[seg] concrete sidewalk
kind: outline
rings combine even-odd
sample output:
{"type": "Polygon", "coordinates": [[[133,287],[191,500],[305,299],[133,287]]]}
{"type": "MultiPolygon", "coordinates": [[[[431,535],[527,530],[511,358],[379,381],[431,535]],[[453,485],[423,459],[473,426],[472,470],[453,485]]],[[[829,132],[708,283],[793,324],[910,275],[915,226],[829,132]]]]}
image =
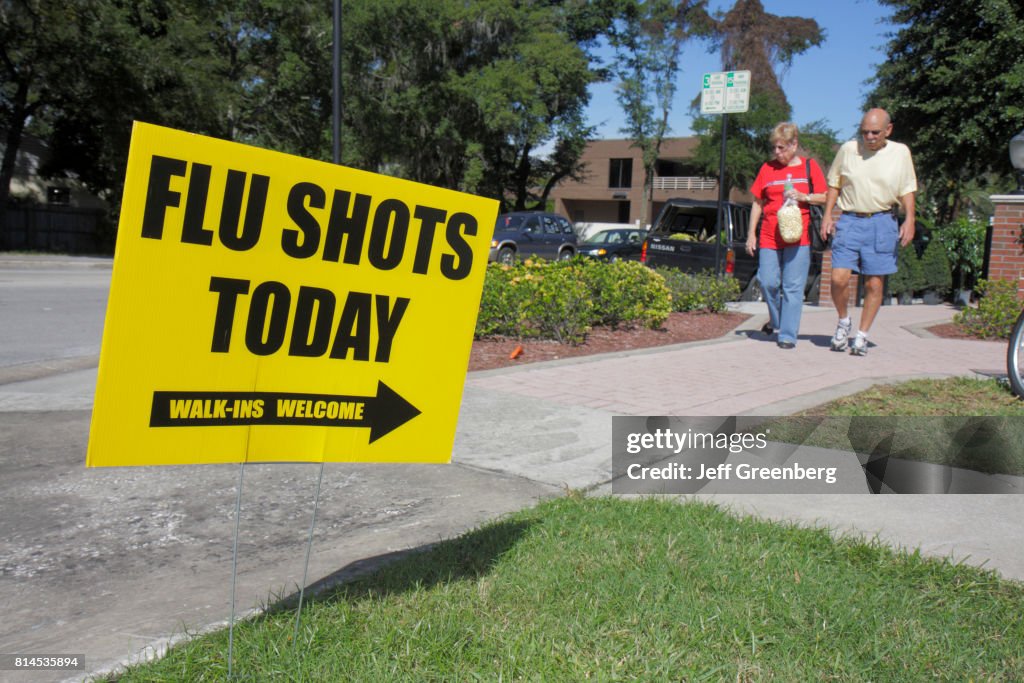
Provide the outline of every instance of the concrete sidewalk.
{"type": "MultiPolygon", "coordinates": [[[[860,358],[827,350],[836,318],[830,309],[806,308],[798,348],[784,352],[757,331],[766,318],[762,304],[744,304],[755,315],[736,331],[710,342],[550,362],[468,375],[451,466],[330,465],[326,469],[308,581],[339,581],[406,550],[427,546],[571,487],[609,493],[613,415],[783,415],[879,383],[914,377],[1005,373],[1005,343],[936,339],[922,330],[930,324],[950,320],[955,310],[945,306],[886,306],[878,315],[868,356],[860,358]]],[[[91,673],[140,659],[186,631],[194,632],[227,619],[237,466],[84,469],[84,455],[96,371],[89,361],[99,348],[91,333],[75,344],[75,356],[0,365],[0,599],[7,617],[0,627],[0,653],[84,653],[91,673]]],[[[744,495],[698,494],[742,513],[824,526],[995,569],[1008,578],[1024,580],[1024,495],[966,495],[891,496],[800,494],[744,495]]],[[[247,467],[242,514],[238,592],[239,612],[294,589],[299,581],[317,468],[306,464],[247,467]]],[[[83,289],[78,281],[105,264],[54,258],[45,267],[78,269],[67,276],[72,294],[83,289]]],[[[81,676],[2,673],[0,681],[81,680],[81,676]]],[[[32,285],[14,276],[33,259],[12,258],[4,278],[24,289],[32,285]]],[[[103,326],[85,306],[79,325],[103,326]]]]}

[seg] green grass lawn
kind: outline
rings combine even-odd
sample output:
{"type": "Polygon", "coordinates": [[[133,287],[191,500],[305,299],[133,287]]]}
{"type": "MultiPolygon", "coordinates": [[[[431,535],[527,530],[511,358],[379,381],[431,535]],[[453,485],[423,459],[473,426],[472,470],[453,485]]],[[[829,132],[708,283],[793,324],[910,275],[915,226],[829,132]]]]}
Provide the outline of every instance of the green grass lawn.
{"type": "Polygon", "coordinates": [[[888,447],[892,457],[943,464],[980,472],[1024,476],[1024,402],[1014,396],[1006,385],[991,379],[958,378],[922,379],[893,384],[877,385],[865,391],[821,405],[793,416],[780,418],[770,423],[772,440],[806,445],[868,453],[888,436],[893,437],[888,447]]]}
{"type": "MultiPolygon", "coordinates": [[[[999,579],[994,573],[852,540],[835,540],[825,531],[735,517],[707,504],[654,499],[588,498],[572,494],[541,504],[399,561],[305,605],[299,644],[293,643],[295,612],[270,613],[235,626],[234,673],[239,680],[282,681],[874,681],[1024,681],[1024,586],[999,579]]],[[[226,675],[227,632],[218,632],[176,647],[162,660],[130,670],[121,681],[222,681],[226,675]]]]}
{"type": "Polygon", "coordinates": [[[1007,416],[1024,417],[1024,402],[1012,394],[1007,384],[991,379],[977,379],[962,377],[944,379],[926,379],[912,380],[895,384],[880,384],[859,393],[824,404],[800,413],[806,415],[888,416],[1007,416]]]}

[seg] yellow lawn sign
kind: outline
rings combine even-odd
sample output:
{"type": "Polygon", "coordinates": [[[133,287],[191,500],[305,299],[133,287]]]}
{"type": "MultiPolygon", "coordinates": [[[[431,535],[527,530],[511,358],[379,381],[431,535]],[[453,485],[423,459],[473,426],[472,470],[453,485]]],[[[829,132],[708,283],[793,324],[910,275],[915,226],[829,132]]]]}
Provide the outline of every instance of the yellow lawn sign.
{"type": "Polygon", "coordinates": [[[133,132],[104,331],[86,465],[105,466],[256,462],[449,462],[497,208],[497,201],[137,122],[133,132]]]}

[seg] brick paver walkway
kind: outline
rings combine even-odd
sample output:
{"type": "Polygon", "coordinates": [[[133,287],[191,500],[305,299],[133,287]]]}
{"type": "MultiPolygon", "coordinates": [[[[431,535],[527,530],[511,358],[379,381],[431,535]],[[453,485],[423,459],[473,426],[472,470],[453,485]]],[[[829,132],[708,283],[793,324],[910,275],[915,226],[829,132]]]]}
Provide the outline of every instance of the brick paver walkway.
{"type": "MultiPolygon", "coordinates": [[[[525,366],[511,370],[470,374],[467,385],[628,415],[732,415],[774,410],[790,401],[795,405],[816,403],[819,397],[852,392],[878,382],[925,376],[973,375],[979,372],[1005,372],[1006,343],[938,338],[916,330],[935,323],[950,321],[956,311],[952,306],[883,306],[870,334],[871,348],[864,358],[833,352],[827,347],[837,319],[832,309],[806,308],[796,350],[783,350],[756,331],[766,318],[757,316],[719,343],[684,345],[672,348],[525,366]]],[[[860,308],[852,310],[855,324],[860,315],[860,308]]]]}

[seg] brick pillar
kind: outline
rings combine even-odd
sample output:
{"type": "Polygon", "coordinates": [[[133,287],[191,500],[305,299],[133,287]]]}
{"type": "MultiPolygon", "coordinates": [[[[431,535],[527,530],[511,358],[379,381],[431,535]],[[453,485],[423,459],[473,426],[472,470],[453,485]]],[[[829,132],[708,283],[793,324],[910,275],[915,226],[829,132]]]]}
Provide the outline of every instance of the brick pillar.
{"type": "Polygon", "coordinates": [[[1016,282],[1018,297],[1024,299],[1024,195],[995,195],[991,197],[995,207],[990,255],[986,280],[1010,280],[1016,282]]]}
{"type": "MultiPolygon", "coordinates": [[[[832,268],[831,253],[830,247],[822,253],[822,261],[820,293],[818,306],[832,307],[834,303],[831,296],[831,272],[832,268]]],[[[848,290],[848,306],[855,307],[858,287],[858,278],[857,274],[852,274],[848,290]]]]}

